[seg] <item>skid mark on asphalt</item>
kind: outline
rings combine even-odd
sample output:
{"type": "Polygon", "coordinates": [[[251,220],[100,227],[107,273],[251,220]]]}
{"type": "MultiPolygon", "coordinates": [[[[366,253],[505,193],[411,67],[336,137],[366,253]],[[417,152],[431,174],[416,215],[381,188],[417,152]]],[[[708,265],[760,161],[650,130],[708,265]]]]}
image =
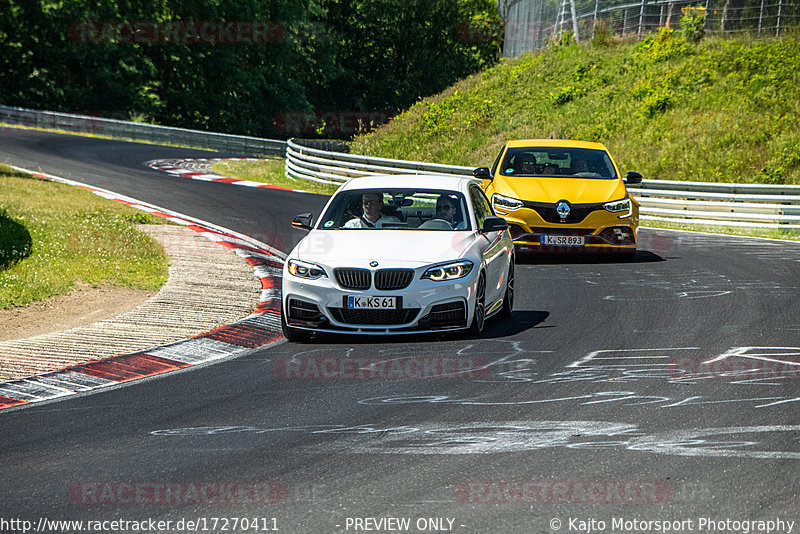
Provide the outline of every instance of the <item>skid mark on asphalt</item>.
{"type": "MultiPolygon", "coordinates": [[[[588,385],[628,384],[647,381],[671,384],[693,385],[709,380],[717,380],[738,387],[768,386],[772,388],[789,385],[789,380],[800,378],[800,347],[733,347],[713,358],[696,347],[679,348],[607,349],[593,351],[566,366],[566,370],[542,375],[535,372],[535,361],[526,359],[505,361],[488,377],[475,379],[476,382],[515,382],[533,385],[561,385],[571,383],[584,383],[588,385]]],[[[793,391],[786,395],[772,395],[732,394],[727,398],[710,397],[706,395],[643,395],[636,391],[627,390],[587,392],[578,395],[545,397],[509,401],[503,400],[502,392],[493,391],[473,397],[455,397],[447,395],[398,395],[360,399],[358,403],[366,405],[439,404],[470,406],[524,406],[554,404],[571,404],[582,406],[613,404],[620,407],[633,407],[647,405],[657,408],[674,408],[705,405],[743,405],[754,409],[769,408],[800,401],[793,391]]]]}
{"type": "Polygon", "coordinates": [[[295,448],[301,453],[334,454],[386,454],[459,455],[516,453],[535,450],[560,448],[601,453],[610,450],[624,450],[683,456],[760,459],[787,459],[800,460],[796,439],[785,440],[800,431],[800,425],[767,425],[679,429],[647,433],[630,422],[589,421],[513,421],[458,423],[422,423],[411,426],[388,426],[377,424],[349,425],[318,425],[263,428],[247,426],[193,427],[152,430],[150,437],[168,439],[230,439],[253,446],[247,436],[267,437],[279,433],[315,436],[315,443],[295,448]]]}
{"type": "Polygon", "coordinates": [[[746,407],[757,408],[773,407],[783,404],[800,402],[800,397],[773,396],[761,397],[737,397],[725,399],[717,399],[698,395],[673,397],[658,395],[643,395],[633,391],[604,391],[571,396],[508,401],[493,399],[490,395],[462,398],[445,395],[419,395],[405,396],[401,395],[369,398],[358,401],[359,404],[366,405],[442,404],[447,405],[496,407],[571,404],[578,406],[585,406],[616,403],[615,407],[635,407],[647,405],[659,408],[674,408],[692,406],[702,406],[747,403],[746,407]]]}
{"type": "Polygon", "coordinates": [[[546,374],[536,373],[536,359],[519,358],[511,359],[491,368],[492,375],[477,381],[486,382],[526,382],[532,384],[563,384],[577,382],[592,384],[633,383],[647,380],[665,382],[669,384],[695,384],[710,380],[721,380],[733,385],[755,385],[776,386],[785,384],[787,380],[800,379],[800,347],[733,347],[714,356],[699,347],[666,348],[604,349],[593,351],[565,366],[565,370],[546,374]]]}
{"type": "Polygon", "coordinates": [[[638,301],[688,299],[719,297],[742,291],[757,291],[760,296],[769,295],[779,296],[796,294],[800,288],[796,286],[789,286],[775,282],[759,280],[735,280],[721,274],[705,271],[690,271],[670,274],[635,271],[631,274],[634,278],[616,283],[621,293],[606,295],[604,300],[621,301],[638,301]],[[650,290],[646,295],[641,294],[643,288],[650,290]]]}
{"type": "Polygon", "coordinates": [[[800,242],[783,240],[769,240],[752,238],[680,232],[669,232],[676,244],[706,249],[718,248],[722,245],[729,251],[735,254],[749,256],[761,261],[777,261],[800,262],[800,242]]]}

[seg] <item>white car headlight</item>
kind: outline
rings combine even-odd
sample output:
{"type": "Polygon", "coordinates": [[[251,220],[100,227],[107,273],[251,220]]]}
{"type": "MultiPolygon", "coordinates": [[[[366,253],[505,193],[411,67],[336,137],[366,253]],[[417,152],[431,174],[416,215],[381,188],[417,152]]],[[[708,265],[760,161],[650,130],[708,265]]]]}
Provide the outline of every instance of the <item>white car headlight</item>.
{"type": "Polygon", "coordinates": [[[605,203],[604,207],[608,212],[615,213],[626,212],[619,218],[622,218],[630,215],[632,206],[630,198],[626,198],[621,200],[605,203]]]}
{"type": "Polygon", "coordinates": [[[327,276],[323,268],[318,265],[294,259],[289,259],[287,267],[290,274],[301,278],[316,279],[327,276]]]}
{"type": "Polygon", "coordinates": [[[524,202],[520,200],[513,198],[497,194],[492,194],[492,202],[493,208],[497,209],[506,210],[515,210],[523,206],[524,202]]]}
{"type": "Polygon", "coordinates": [[[462,278],[468,275],[473,268],[473,262],[466,260],[462,260],[430,268],[422,276],[423,279],[429,279],[435,281],[447,281],[462,278]]]}

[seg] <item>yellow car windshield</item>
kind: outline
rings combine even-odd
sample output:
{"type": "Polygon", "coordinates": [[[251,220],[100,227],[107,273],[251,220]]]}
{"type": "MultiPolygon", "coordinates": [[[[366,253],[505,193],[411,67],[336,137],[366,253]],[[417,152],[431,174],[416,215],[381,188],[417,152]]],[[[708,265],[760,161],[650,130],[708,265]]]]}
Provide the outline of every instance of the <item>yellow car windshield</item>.
{"type": "Polygon", "coordinates": [[[580,148],[546,147],[518,147],[508,149],[500,167],[500,174],[507,176],[587,178],[608,179],[616,179],[617,175],[613,164],[608,154],[603,150],[580,148]]]}

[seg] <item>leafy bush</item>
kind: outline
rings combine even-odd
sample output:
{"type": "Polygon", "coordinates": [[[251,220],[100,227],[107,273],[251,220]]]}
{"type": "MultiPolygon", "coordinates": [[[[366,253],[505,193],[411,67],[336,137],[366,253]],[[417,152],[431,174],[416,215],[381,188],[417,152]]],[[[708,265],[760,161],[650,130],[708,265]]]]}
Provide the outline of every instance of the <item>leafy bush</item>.
{"type": "Polygon", "coordinates": [[[569,30],[555,36],[549,41],[548,45],[558,47],[570,46],[576,44],[574,33],[569,30]]]}
{"type": "Polygon", "coordinates": [[[689,6],[682,9],[683,15],[679,22],[679,31],[682,37],[688,42],[693,43],[697,43],[703,38],[704,34],[706,11],[705,7],[695,7],[689,6]]]}
{"type": "Polygon", "coordinates": [[[644,116],[648,118],[652,118],[660,114],[674,106],[674,95],[670,92],[655,92],[645,97],[641,111],[644,116]]]}
{"type": "Polygon", "coordinates": [[[757,183],[770,184],[776,184],[778,185],[786,183],[783,176],[783,168],[779,167],[778,168],[766,167],[760,170],[756,175],[755,180],[757,183]]]}
{"type": "Polygon", "coordinates": [[[675,33],[670,27],[662,27],[654,34],[649,34],[637,45],[636,49],[640,56],[655,61],[663,61],[686,56],[692,53],[692,48],[682,36],[675,37],[675,33]]]}
{"type": "Polygon", "coordinates": [[[610,46],[614,41],[614,34],[613,29],[607,21],[599,19],[595,23],[593,33],[592,46],[597,47],[610,46]]]}
{"type": "Polygon", "coordinates": [[[559,106],[571,101],[578,95],[578,91],[575,86],[570,85],[563,88],[557,93],[550,93],[549,96],[550,100],[554,106],[559,106]]]}

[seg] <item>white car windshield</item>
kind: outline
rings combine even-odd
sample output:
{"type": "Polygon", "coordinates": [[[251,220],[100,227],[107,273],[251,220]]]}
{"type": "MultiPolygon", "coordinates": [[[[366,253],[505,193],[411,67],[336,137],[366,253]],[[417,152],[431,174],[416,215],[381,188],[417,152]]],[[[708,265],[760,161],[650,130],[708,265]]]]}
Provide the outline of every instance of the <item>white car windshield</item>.
{"type": "Polygon", "coordinates": [[[320,220],[317,228],[325,230],[406,230],[457,231],[471,229],[465,198],[460,192],[448,190],[420,190],[398,189],[389,190],[361,189],[340,192],[334,199],[320,220]]]}

